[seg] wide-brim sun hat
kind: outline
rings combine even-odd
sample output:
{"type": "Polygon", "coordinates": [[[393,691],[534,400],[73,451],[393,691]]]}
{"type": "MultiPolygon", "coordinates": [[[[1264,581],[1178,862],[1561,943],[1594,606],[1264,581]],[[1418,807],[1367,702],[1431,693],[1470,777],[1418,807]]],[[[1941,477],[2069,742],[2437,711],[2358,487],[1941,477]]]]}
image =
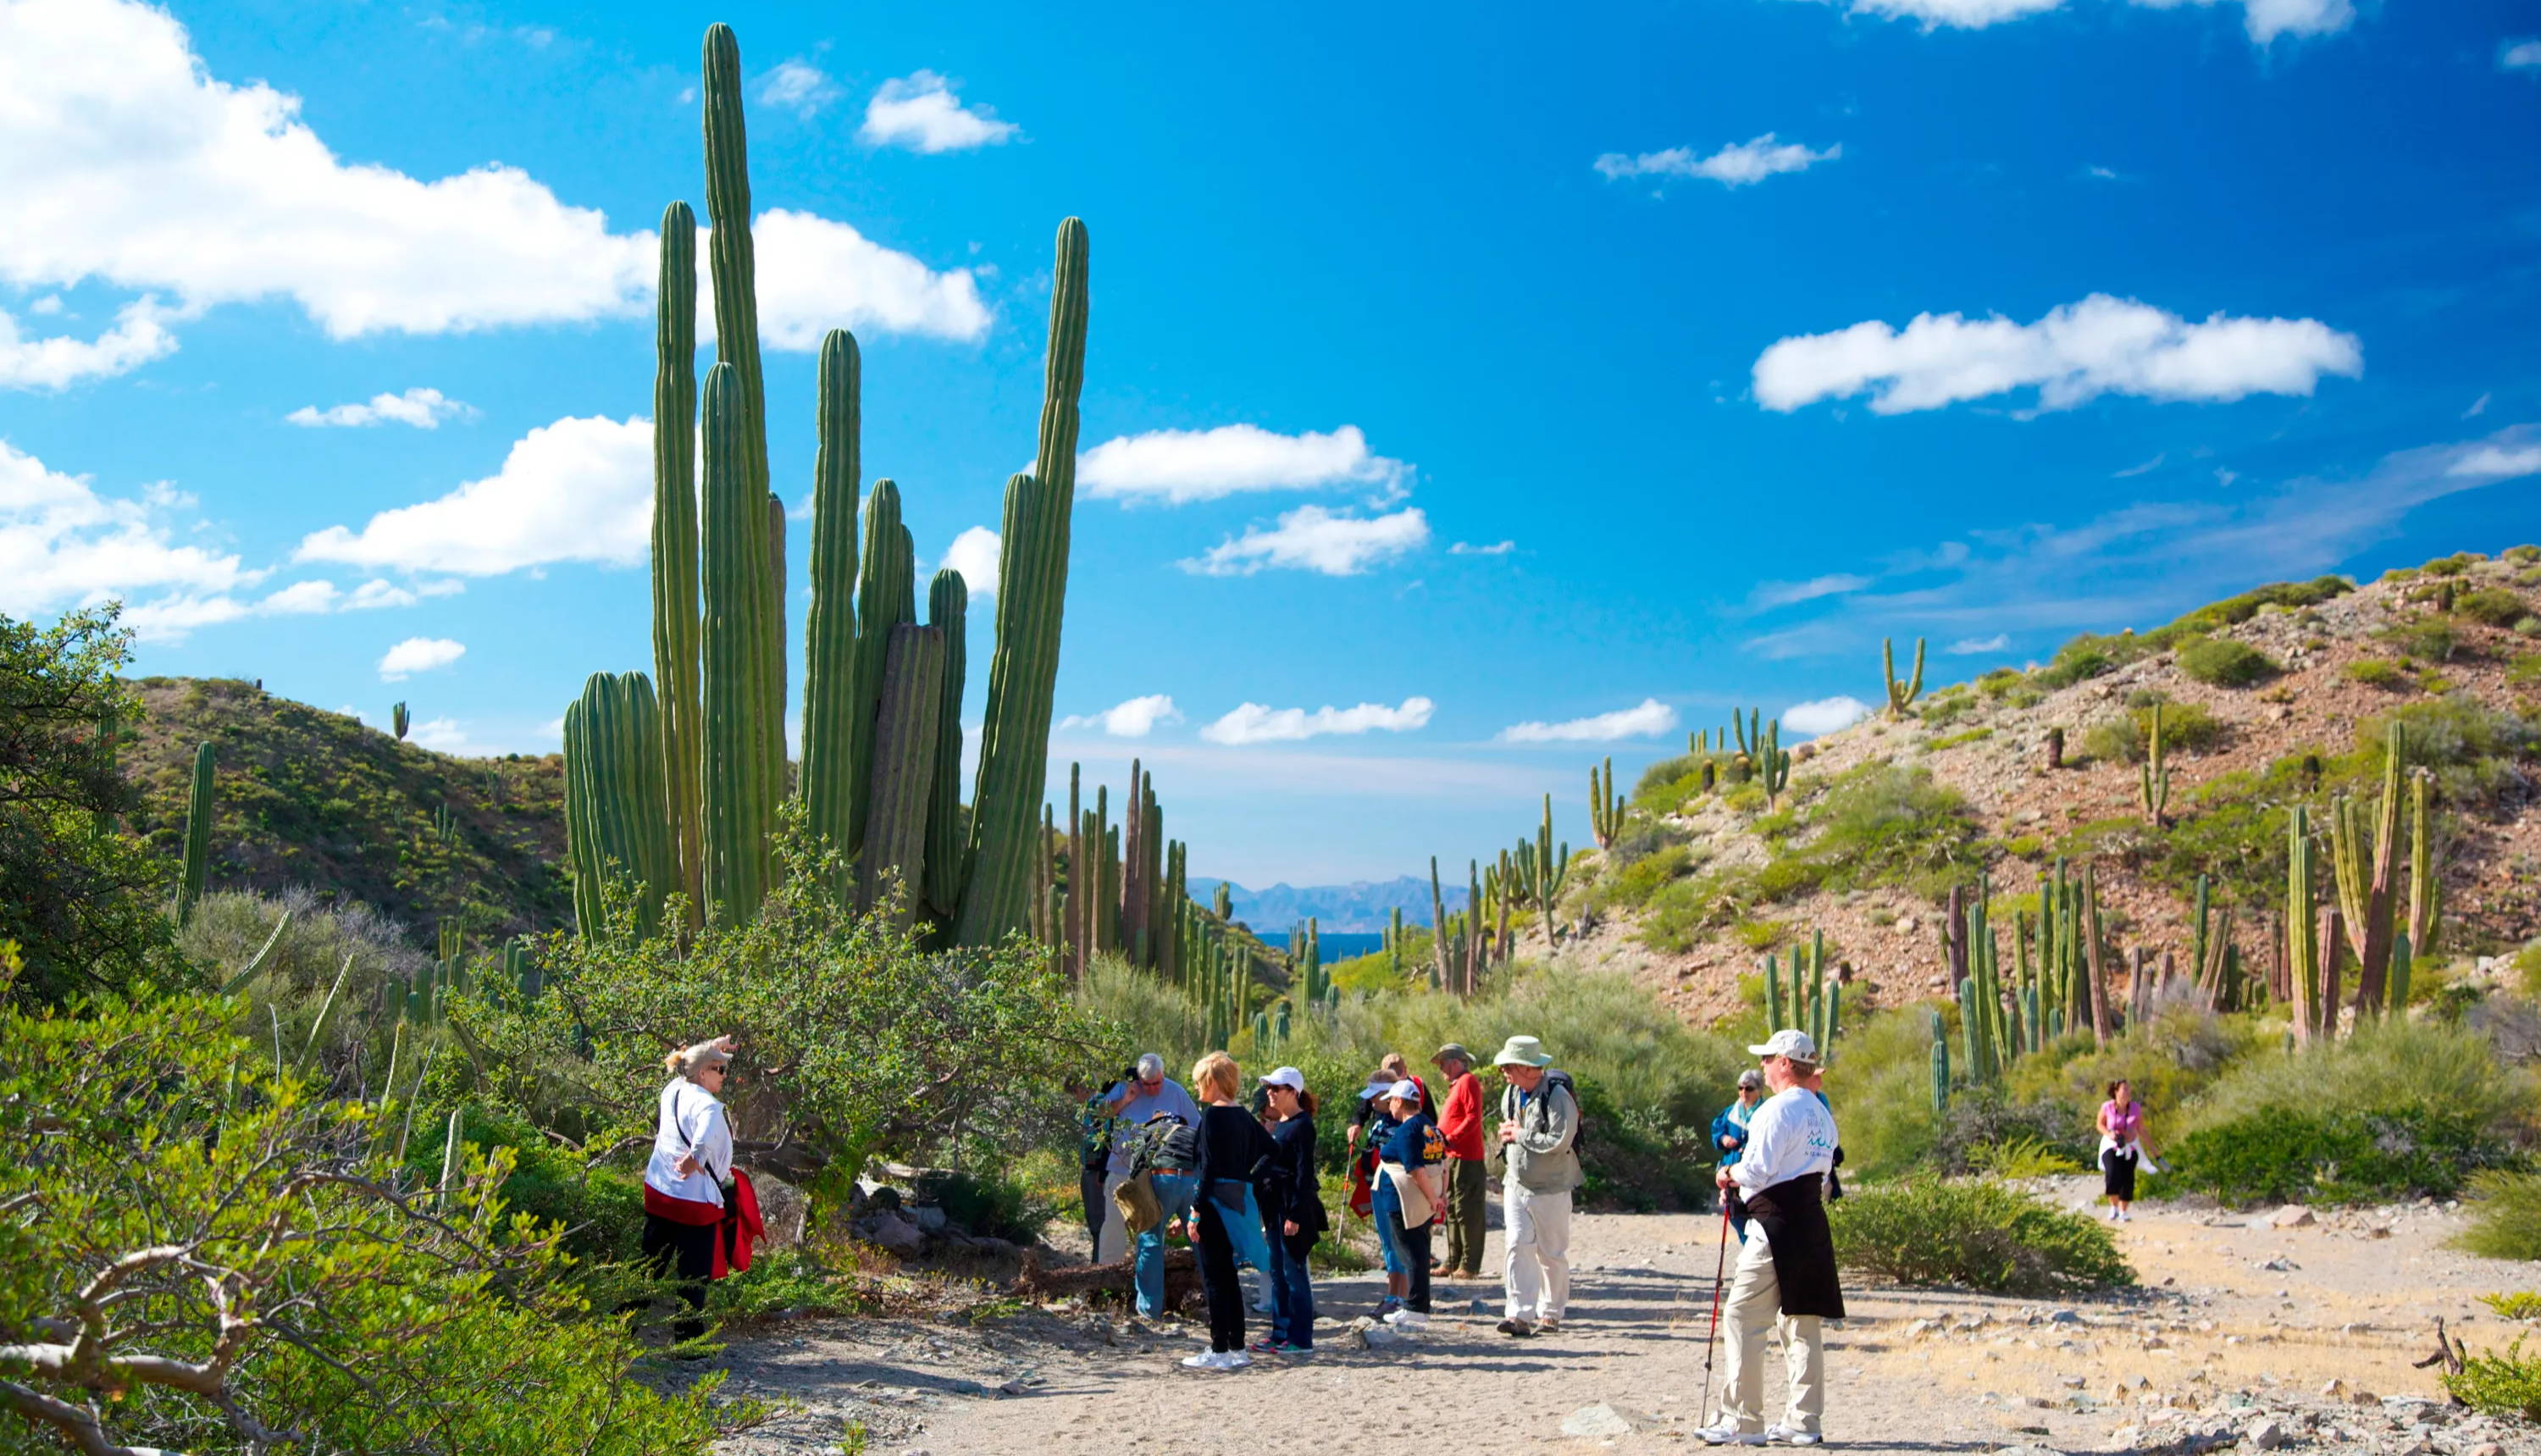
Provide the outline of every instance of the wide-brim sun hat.
{"type": "Polygon", "coordinates": [[[1545,1052],[1539,1039],[1531,1036],[1511,1036],[1494,1058],[1494,1065],[1522,1065],[1541,1068],[1551,1064],[1553,1057],[1545,1052]]]}
{"type": "Polygon", "coordinates": [[[1798,1061],[1813,1063],[1818,1059],[1815,1044],[1806,1033],[1793,1029],[1784,1029],[1774,1033],[1764,1044],[1747,1047],[1748,1054],[1761,1057],[1783,1056],[1798,1061]]]}

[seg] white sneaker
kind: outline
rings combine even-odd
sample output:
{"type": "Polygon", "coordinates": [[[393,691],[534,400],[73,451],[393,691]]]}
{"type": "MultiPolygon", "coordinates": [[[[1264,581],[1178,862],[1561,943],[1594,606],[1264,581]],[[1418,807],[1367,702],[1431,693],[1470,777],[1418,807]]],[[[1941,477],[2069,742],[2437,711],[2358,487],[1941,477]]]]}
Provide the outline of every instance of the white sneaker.
{"type": "Polygon", "coordinates": [[[1233,1370],[1249,1367],[1253,1362],[1251,1355],[1243,1350],[1226,1351],[1216,1357],[1219,1362],[1214,1368],[1225,1370],[1233,1370]]]}
{"type": "Polygon", "coordinates": [[[1184,1358],[1181,1362],[1184,1367],[1202,1370],[1218,1368],[1219,1353],[1211,1352],[1201,1352],[1184,1358]]]}
{"type": "Polygon", "coordinates": [[[1812,1446],[1824,1443],[1822,1435],[1782,1424],[1777,1423],[1768,1427],[1764,1437],[1767,1442],[1801,1446],[1812,1446]]]}
{"type": "Polygon", "coordinates": [[[1416,1333],[1425,1330],[1428,1322],[1428,1315],[1407,1309],[1398,1309],[1385,1316],[1385,1322],[1398,1330],[1416,1333]]]}
{"type": "Polygon", "coordinates": [[[1696,1429],[1693,1433],[1707,1445],[1762,1445],[1767,1442],[1765,1433],[1741,1431],[1725,1419],[1716,1424],[1696,1429]]]}

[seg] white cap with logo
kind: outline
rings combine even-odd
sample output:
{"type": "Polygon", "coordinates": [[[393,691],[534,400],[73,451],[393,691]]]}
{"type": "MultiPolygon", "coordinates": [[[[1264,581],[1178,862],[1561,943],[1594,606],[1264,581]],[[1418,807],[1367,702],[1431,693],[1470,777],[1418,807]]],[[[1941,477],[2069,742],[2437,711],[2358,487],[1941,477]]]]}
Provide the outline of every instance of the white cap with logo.
{"type": "Polygon", "coordinates": [[[1762,1057],[1784,1056],[1796,1061],[1814,1063],[1818,1060],[1816,1045],[1808,1035],[1795,1029],[1784,1029],[1774,1033],[1765,1044],[1747,1047],[1748,1054],[1762,1057]]]}
{"type": "Polygon", "coordinates": [[[1305,1089],[1305,1081],[1300,1070],[1292,1066],[1282,1066],[1259,1078],[1261,1083],[1267,1086],[1276,1085],[1301,1092],[1305,1089]]]}

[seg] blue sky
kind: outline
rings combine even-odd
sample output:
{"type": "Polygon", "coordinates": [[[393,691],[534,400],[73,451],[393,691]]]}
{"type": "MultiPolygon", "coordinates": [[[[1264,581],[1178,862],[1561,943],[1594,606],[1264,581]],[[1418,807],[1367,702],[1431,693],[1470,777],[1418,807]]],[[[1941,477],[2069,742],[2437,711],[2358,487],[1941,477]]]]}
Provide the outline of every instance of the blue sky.
{"type": "MultiPolygon", "coordinates": [[[[866,474],[897,478],[921,556],[975,564],[1034,438],[1052,233],[1072,212],[1092,233],[1094,305],[1054,780],[1072,757],[1117,785],[1143,755],[1198,873],[1255,884],[1386,876],[1491,852],[1554,791],[1563,833],[1584,840],[1583,767],[1608,751],[1627,773],[1745,703],[1824,724],[1877,691],[1880,637],[1930,637],[1937,682],[2042,658],[2074,631],[2151,622],[2261,580],[2382,567],[2541,537],[2541,18],[2507,3],[1712,0],[1573,17],[1529,6],[1354,8],[1273,20],[1133,6],[1093,15],[1030,6],[732,9],[748,80],[774,476],[789,501],[809,495],[813,341],[844,325],[864,345],[866,474]]],[[[650,666],[643,536],[653,238],[665,202],[702,199],[694,70],[704,16],[646,6],[284,6],[1,0],[0,611],[27,617],[118,595],[145,630],[140,671],[236,675],[380,723],[402,696],[429,742],[463,752],[552,751],[554,722],[589,671],[650,666]]]]}

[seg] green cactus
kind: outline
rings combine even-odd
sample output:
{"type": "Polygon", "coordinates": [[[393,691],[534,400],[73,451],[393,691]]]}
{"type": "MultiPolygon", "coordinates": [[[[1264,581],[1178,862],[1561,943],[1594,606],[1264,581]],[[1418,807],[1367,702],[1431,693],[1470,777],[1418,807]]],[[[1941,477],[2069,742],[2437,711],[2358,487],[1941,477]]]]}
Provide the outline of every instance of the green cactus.
{"type": "MultiPolygon", "coordinates": [[[[1221,923],[1231,922],[1232,918],[1231,892],[1229,883],[1222,881],[1214,888],[1212,899],[1212,911],[1221,923]]],[[[1400,927],[1398,918],[1398,935],[1400,927]]]]}
{"type": "Polygon", "coordinates": [[[1614,774],[1612,757],[1607,756],[1601,769],[1593,765],[1590,771],[1590,803],[1592,834],[1595,842],[1601,850],[1610,847],[1621,832],[1626,807],[1624,799],[1614,791],[1614,774]]]}
{"type": "Polygon", "coordinates": [[[889,653],[895,627],[915,622],[913,542],[902,519],[900,491],[893,479],[876,480],[864,517],[864,545],[856,603],[856,653],[850,712],[860,729],[851,736],[847,753],[852,783],[847,794],[846,837],[840,843],[841,853],[860,854],[866,831],[874,747],[872,729],[885,690],[889,653]]]}
{"type": "Polygon", "coordinates": [[[1947,1041],[1936,1035],[1931,1044],[1930,1053],[1930,1086],[1932,1107],[1935,1114],[1946,1114],[1950,1098],[1950,1063],[1947,1041]]]}
{"type": "Polygon", "coordinates": [[[2405,1016],[2412,982],[2414,958],[2413,942],[2405,930],[2395,936],[2391,954],[2388,984],[2388,1002],[2390,1013],[2396,1016],[2405,1016]]]}
{"type": "Polygon", "coordinates": [[[2169,793],[2169,781],[2164,753],[2161,704],[2155,702],[2150,709],[2145,762],[2140,765],[2140,798],[2147,818],[2156,829],[2164,826],[2164,813],[2169,793]]]}
{"type": "MultiPolygon", "coordinates": [[[[1777,959],[1770,953],[1764,958],[1763,969],[1767,1030],[1768,1035],[1788,1025],[1785,1016],[1783,987],[1777,959]]],[[[1795,951],[1793,965],[1796,973],[1797,963],[1795,951]]]]}
{"type": "Polygon", "coordinates": [[[182,868],[177,903],[177,920],[180,926],[186,924],[205,890],[208,870],[211,826],[216,810],[216,770],[214,746],[207,742],[198,745],[195,757],[190,799],[182,851],[182,868]]]}
{"type": "Polygon", "coordinates": [[[891,627],[885,686],[871,737],[873,764],[863,847],[857,858],[857,907],[867,912],[882,903],[890,886],[897,884],[907,892],[894,902],[896,923],[907,925],[924,881],[928,806],[936,785],[937,716],[941,708],[945,643],[939,629],[904,623],[891,627]]]}
{"type": "Polygon", "coordinates": [[[763,494],[753,483],[744,410],[747,400],[739,373],[731,363],[718,363],[708,373],[703,394],[702,594],[703,806],[706,835],[705,882],[710,913],[735,924],[754,917],[766,889],[778,780],[758,716],[764,711],[765,641],[771,634],[764,553],[763,494]]]}
{"type": "Polygon", "coordinates": [[[1894,671],[1893,639],[1883,639],[1883,676],[1885,684],[1888,717],[1901,720],[1922,690],[1925,657],[1925,640],[1920,636],[1917,641],[1911,681],[1900,682],[1894,671]]]}
{"type": "Polygon", "coordinates": [[[2315,910],[2313,849],[2306,806],[2295,804],[2289,811],[2287,831],[2287,881],[2286,924],[2288,976],[2292,998],[2292,1028],[2297,1044],[2307,1044],[2325,1025],[2334,1026],[2334,1007],[2324,1019],[2313,927],[2315,910]]]}
{"type": "Polygon", "coordinates": [[[1034,473],[1010,479],[1004,514],[996,610],[997,639],[989,677],[970,837],[972,876],[964,901],[960,939],[967,944],[992,943],[1017,922],[1026,832],[1043,797],[1067,571],[1088,307],[1088,245],[1084,224],[1074,217],[1062,222],[1057,236],[1043,412],[1034,473]]]}
{"type": "Polygon", "coordinates": [[[661,221],[656,330],[657,366],[653,402],[652,629],[655,670],[661,707],[666,813],[677,865],[676,888],[688,897],[690,927],[699,922],[706,906],[701,772],[703,748],[700,669],[699,536],[695,462],[697,388],[694,370],[696,292],[694,217],[686,201],[668,204],[661,221]]]}
{"type": "Polygon", "coordinates": [[[638,930],[649,933],[676,873],[661,764],[661,720],[652,684],[644,674],[593,674],[564,717],[565,798],[568,861],[571,866],[577,921],[585,936],[598,936],[607,928],[602,887],[613,872],[630,875],[638,884],[638,930]]]}
{"type": "Polygon", "coordinates": [[[1754,763],[1757,775],[1767,793],[1769,812],[1776,807],[1780,793],[1787,787],[1792,760],[1791,753],[1780,748],[1779,740],[1779,718],[1765,724],[1754,763]]]}
{"type": "Polygon", "coordinates": [[[967,836],[960,803],[963,733],[960,721],[967,667],[967,634],[968,587],[960,573],[944,568],[935,574],[929,588],[928,624],[943,640],[943,658],[934,760],[935,779],[927,812],[925,898],[939,924],[951,924],[958,912],[967,876],[967,836]]]}
{"type": "Polygon", "coordinates": [[[857,541],[860,480],[860,350],[850,333],[833,329],[823,339],[819,356],[816,416],[818,434],[809,569],[811,596],[805,642],[804,725],[798,774],[808,828],[827,837],[843,857],[855,848],[853,805],[865,795],[866,783],[857,770],[859,741],[870,736],[874,704],[863,690],[879,690],[879,672],[866,674],[855,591],[860,576],[857,541]]]}
{"type": "Polygon", "coordinates": [[[2422,767],[2411,776],[2411,888],[2407,934],[2414,951],[2422,956],[2432,950],[2439,928],[2442,892],[2436,840],[2429,810],[2429,787],[2432,774],[2422,767]]]}
{"type": "Polygon", "coordinates": [[[2359,958],[2359,1014],[2377,1015],[2382,1008],[2393,939],[2401,931],[2397,888],[2405,746],[2399,725],[2395,721],[2386,728],[2382,796],[2368,828],[2366,806],[2344,794],[2333,800],[2329,812],[2329,835],[2334,887],[2359,958]]]}
{"type": "Polygon", "coordinates": [[[410,724],[408,704],[401,700],[394,704],[392,710],[392,723],[395,738],[401,742],[407,738],[410,724]]]}

